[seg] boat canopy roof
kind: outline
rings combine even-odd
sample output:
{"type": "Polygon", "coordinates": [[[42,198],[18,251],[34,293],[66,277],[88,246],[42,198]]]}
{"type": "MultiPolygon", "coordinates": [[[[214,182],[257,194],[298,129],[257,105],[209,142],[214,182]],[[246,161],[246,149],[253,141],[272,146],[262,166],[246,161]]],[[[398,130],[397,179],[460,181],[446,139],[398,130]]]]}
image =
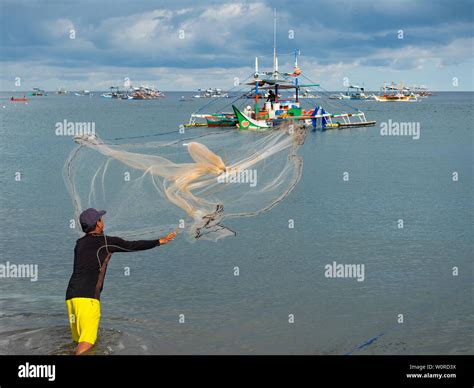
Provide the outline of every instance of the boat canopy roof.
{"type": "MultiPolygon", "coordinates": [[[[278,88],[281,89],[294,89],[299,88],[299,86],[288,84],[278,84],[278,88]]],[[[273,90],[275,85],[268,85],[266,86],[262,86],[260,89],[266,90],[271,89],[273,90]]]]}

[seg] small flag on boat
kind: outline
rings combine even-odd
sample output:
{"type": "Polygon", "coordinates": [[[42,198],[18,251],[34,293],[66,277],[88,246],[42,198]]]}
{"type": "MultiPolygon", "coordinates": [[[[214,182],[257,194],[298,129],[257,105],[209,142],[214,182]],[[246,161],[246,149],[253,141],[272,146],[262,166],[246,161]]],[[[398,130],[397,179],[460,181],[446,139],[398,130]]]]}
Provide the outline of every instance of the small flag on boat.
{"type": "Polygon", "coordinates": [[[302,71],[299,67],[295,67],[293,73],[292,72],[291,76],[296,77],[300,75],[301,75],[302,71]]]}

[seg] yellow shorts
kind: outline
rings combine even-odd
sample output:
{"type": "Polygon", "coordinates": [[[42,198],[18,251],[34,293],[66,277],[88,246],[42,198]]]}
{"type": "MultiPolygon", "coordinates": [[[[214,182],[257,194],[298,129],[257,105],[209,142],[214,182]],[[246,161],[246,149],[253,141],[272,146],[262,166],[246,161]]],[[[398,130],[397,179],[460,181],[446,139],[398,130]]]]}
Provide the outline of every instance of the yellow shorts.
{"type": "Polygon", "coordinates": [[[95,344],[99,327],[100,315],[100,301],[92,298],[73,298],[66,301],[71,331],[73,341],[78,342],[87,342],[91,344],[95,344]]]}

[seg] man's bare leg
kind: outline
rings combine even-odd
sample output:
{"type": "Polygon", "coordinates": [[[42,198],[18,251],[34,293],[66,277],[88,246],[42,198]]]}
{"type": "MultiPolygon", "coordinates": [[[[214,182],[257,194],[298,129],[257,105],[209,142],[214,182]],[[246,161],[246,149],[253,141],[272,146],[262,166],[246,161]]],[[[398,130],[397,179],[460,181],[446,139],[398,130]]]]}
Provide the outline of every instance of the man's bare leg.
{"type": "Polygon", "coordinates": [[[90,350],[93,346],[93,344],[86,342],[80,342],[77,347],[75,353],[75,355],[80,355],[90,350]]]}

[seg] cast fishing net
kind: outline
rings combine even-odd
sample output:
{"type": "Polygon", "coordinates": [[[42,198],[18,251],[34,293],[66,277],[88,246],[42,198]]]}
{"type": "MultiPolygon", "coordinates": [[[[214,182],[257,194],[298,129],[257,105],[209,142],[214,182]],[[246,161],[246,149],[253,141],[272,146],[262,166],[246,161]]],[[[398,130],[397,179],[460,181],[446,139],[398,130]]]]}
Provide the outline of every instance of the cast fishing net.
{"type": "Polygon", "coordinates": [[[214,241],[236,233],[224,225],[222,221],[238,217],[250,217],[269,210],[285,198],[299,181],[302,171],[302,159],[297,153],[305,137],[305,129],[297,125],[282,126],[265,133],[237,131],[225,131],[167,141],[126,144],[108,144],[95,135],[87,135],[74,138],[78,145],[71,153],[64,166],[64,179],[73,202],[76,220],[81,211],[89,207],[107,210],[106,223],[108,232],[127,238],[153,238],[173,230],[185,231],[190,241],[203,238],[214,241]]]}

